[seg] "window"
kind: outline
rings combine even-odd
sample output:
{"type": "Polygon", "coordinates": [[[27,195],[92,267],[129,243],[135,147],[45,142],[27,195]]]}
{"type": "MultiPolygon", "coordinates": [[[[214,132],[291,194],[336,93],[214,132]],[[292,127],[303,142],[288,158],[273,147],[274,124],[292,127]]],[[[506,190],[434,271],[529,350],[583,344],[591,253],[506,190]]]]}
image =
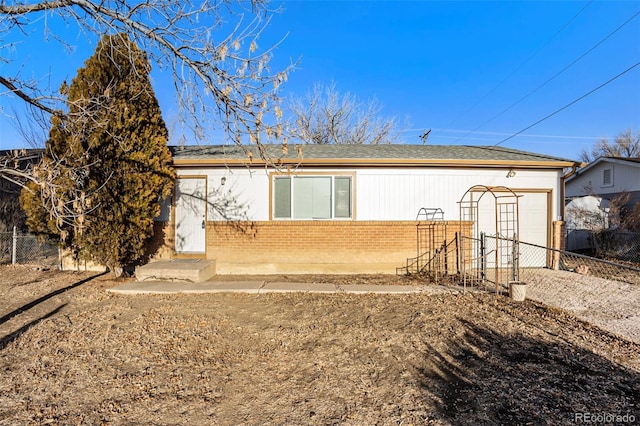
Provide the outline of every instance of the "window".
{"type": "Polygon", "coordinates": [[[275,176],[273,183],[273,218],[278,219],[347,219],[352,217],[352,178],[348,176],[275,176]]]}
{"type": "Polygon", "coordinates": [[[612,168],[608,168],[603,170],[603,181],[602,186],[613,186],[613,179],[612,168]]]}

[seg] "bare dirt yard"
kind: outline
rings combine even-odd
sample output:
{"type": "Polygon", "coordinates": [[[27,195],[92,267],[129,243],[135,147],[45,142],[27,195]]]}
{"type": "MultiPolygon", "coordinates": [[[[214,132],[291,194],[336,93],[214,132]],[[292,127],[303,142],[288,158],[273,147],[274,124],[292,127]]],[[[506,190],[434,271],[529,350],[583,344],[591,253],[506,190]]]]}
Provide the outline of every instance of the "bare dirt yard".
{"type": "MultiPolygon", "coordinates": [[[[438,425],[461,424],[582,424],[585,418],[595,420],[589,424],[632,424],[640,421],[640,345],[588,323],[574,313],[531,301],[517,303],[487,294],[426,287],[425,293],[406,295],[303,294],[195,294],[125,296],[109,293],[105,290],[121,283],[109,277],[5,266],[0,268],[0,425],[46,424],[185,425],[322,424],[438,425]]],[[[408,283],[399,277],[322,277],[360,282],[408,283]]]]}

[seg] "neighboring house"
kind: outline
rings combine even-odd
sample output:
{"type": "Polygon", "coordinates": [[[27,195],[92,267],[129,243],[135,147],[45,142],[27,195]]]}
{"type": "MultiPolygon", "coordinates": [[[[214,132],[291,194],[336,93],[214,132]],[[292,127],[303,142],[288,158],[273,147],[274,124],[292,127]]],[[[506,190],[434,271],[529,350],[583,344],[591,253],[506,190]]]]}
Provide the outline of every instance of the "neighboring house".
{"type": "Polygon", "coordinates": [[[22,150],[0,150],[0,232],[7,232],[12,230],[14,226],[22,231],[26,231],[26,217],[20,205],[19,198],[22,188],[17,182],[26,181],[15,174],[11,171],[24,171],[28,170],[40,161],[43,151],[42,149],[24,149],[22,150]]]}
{"type": "Polygon", "coordinates": [[[631,197],[624,207],[631,208],[640,201],[640,158],[601,157],[579,170],[566,180],[566,186],[567,246],[568,250],[583,250],[596,248],[593,233],[608,228],[610,223],[609,212],[609,202],[622,194],[628,193],[631,197]]]}
{"type": "MultiPolygon", "coordinates": [[[[277,167],[266,164],[256,146],[194,146],[172,147],[173,161],[178,176],[174,198],[166,205],[156,223],[155,244],[159,249],[155,258],[195,258],[215,260],[217,273],[392,273],[409,258],[416,255],[416,216],[422,207],[443,209],[449,239],[460,229],[460,201],[468,190],[477,185],[509,188],[519,194],[520,240],[546,246],[559,246],[564,205],[564,169],[577,167],[579,163],[554,157],[498,147],[411,145],[289,145],[286,149],[279,145],[265,146],[266,154],[277,167]]],[[[491,218],[493,202],[487,195],[488,203],[478,215],[487,219],[480,229],[495,235],[495,218],[491,218]]]]}
{"type": "Polygon", "coordinates": [[[19,197],[21,188],[14,183],[0,177],[0,232],[10,232],[13,228],[15,226],[21,229],[23,228],[26,220],[25,215],[20,206],[19,197]]]}
{"type": "Polygon", "coordinates": [[[595,196],[609,200],[625,192],[632,196],[626,206],[633,206],[640,201],[640,158],[601,157],[578,170],[575,174],[566,180],[566,196],[568,200],[579,197],[588,196],[595,196]]]}

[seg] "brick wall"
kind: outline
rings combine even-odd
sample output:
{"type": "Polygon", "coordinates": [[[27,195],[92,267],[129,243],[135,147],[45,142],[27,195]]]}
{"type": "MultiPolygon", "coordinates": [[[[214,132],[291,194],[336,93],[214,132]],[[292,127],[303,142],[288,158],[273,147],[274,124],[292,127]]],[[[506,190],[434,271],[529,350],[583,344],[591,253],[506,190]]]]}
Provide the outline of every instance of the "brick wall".
{"type": "MultiPolygon", "coordinates": [[[[417,255],[417,223],[412,221],[265,221],[236,223],[222,222],[207,222],[207,241],[206,258],[216,261],[217,273],[261,274],[280,273],[395,273],[396,268],[405,265],[407,259],[417,255]]],[[[196,255],[175,255],[174,250],[173,224],[169,222],[156,222],[154,229],[155,234],[149,248],[155,260],[177,257],[203,257],[196,255]]],[[[460,228],[460,221],[446,221],[446,238],[449,242],[460,228]]],[[[468,234],[470,224],[465,222],[468,234]]]]}
{"type": "Polygon", "coordinates": [[[559,250],[566,250],[566,222],[562,221],[553,221],[553,235],[552,248],[559,250]]]}
{"type": "Polygon", "coordinates": [[[173,223],[161,221],[155,221],[153,230],[154,234],[147,246],[147,251],[152,260],[164,260],[174,258],[174,230],[173,223]]]}
{"type": "MultiPolygon", "coordinates": [[[[410,221],[275,221],[271,222],[255,222],[250,226],[245,224],[245,229],[238,229],[233,225],[222,222],[208,222],[206,258],[215,259],[219,273],[395,273],[395,268],[404,265],[407,258],[416,256],[416,222],[410,221]]],[[[450,222],[448,239],[452,239],[459,228],[459,221],[450,222]]]]}
{"type": "MultiPolygon", "coordinates": [[[[417,256],[417,223],[413,221],[268,221],[248,223],[208,222],[206,258],[216,260],[217,272],[221,274],[320,273],[395,273],[396,268],[404,266],[407,259],[417,256]]],[[[169,259],[175,257],[204,257],[201,255],[176,255],[173,251],[173,225],[168,222],[156,222],[153,245],[156,259],[169,259]]],[[[554,221],[552,246],[557,249],[564,249],[564,222],[554,221]]],[[[446,240],[451,241],[460,229],[460,221],[444,221],[446,228],[446,240]]],[[[557,268],[558,257],[549,253],[548,267],[557,268]]],[[[471,222],[463,222],[463,233],[471,235],[471,222]]],[[[472,256],[470,239],[467,243],[465,255],[472,256]]],[[[454,253],[450,252],[448,261],[450,266],[455,265],[454,253]]]]}

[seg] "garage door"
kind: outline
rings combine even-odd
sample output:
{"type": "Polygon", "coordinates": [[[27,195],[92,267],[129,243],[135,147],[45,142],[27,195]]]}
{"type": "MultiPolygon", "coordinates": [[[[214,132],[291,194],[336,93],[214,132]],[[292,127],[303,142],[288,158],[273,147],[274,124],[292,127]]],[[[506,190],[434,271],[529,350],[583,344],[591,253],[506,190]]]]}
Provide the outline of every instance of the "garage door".
{"type": "Polygon", "coordinates": [[[534,244],[546,247],[548,243],[549,229],[549,219],[548,192],[521,192],[519,197],[520,235],[520,241],[527,243],[534,244]]]}
{"type": "MultiPolygon", "coordinates": [[[[522,190],[516,192],[518,196],[519,238],[521,242],[540,246],[547,247],[550,233],[549,212],[549,192],[531,191],[522,190]]],[[[489,236],[496,236],[496,213],[495,198],[490,194],[485,194],[478,204],[478,216],[479,230],[489,236]]],[[[520,267],[534,267],[543,266],[547,263],[546,252],[522,244],[521,249],[520,267]]],[[[502,206],[502,221],[499,232],[502,238],[512,238],[515,231],[515,204],[508,207],[502,206]]],[[[487,251],[495,248],[495,240],[490,239],[487,243],[487,251]]],[[[513,203],[512,199],[502,200],[506,203],[513,203]]],[[[507,252],[511,249],[506,248],[507,252]]]]}

